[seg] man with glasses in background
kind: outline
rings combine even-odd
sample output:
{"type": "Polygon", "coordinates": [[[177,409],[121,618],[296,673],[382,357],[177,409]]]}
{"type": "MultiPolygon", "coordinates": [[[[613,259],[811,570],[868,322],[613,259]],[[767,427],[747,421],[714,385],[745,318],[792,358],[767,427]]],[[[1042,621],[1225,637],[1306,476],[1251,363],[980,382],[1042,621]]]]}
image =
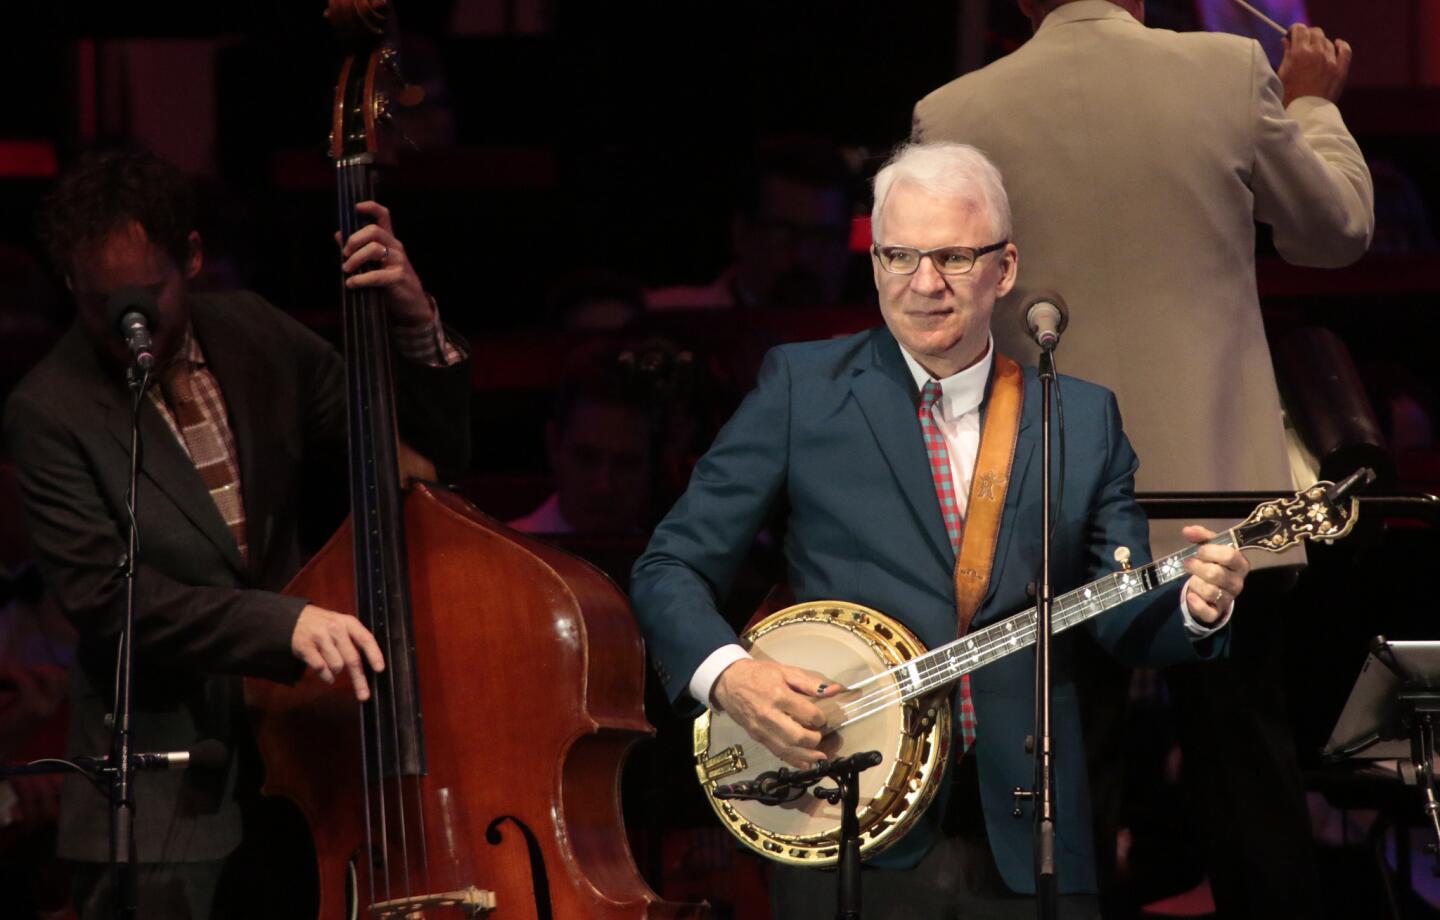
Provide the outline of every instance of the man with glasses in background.
{"type": "Polygon", "coordinates": [[[646,292],[647,308],[652,311],[710,309],[714,308],[799,309],[833,306],[843,301],[850,262],[849,242],[853,175],[841,149],[823,138],[796,135],[761,139],[745,176],[738,182],[733,196],[735,207],[728,227],[733,260],[711,283],[657,288],[646,292]]]}
{"type": "MultiPolygon", "coordinates": [[[[698,464],[687,491],[658,528],[632,574],[632,600],[656,670],[677,706],[705,704],[729,713],[757,740],[794,767],[822,760],[819,700],[839,692],[828,676],[749,656],[716,608],[756,535],[777,510],[783,515],[789,586],[798,602],[839,598],[896,616],[932,649],[966,629],[956,584],[975,545],[992,561],[971,613],[977,628],[1033,606],[1026,587],[1038,570],[1042,545],[1039,392],[1033,369],[1024,371],[993,347],[990,324],[994,303],[1015,284],[1019,262],[1004,188],[992,164],[972,146],[941,144],[904,147],[875,177],[872,265],[884,326],[847,338],[787,345],[769,351],[754,389],[698,464]]],[[[885,870],[865,873],[865,914],[870,918],[1033,917],[1032,820],[1013,819],[1011,790],[1034,782],[1024,738],[1034,728],[1034,656],[1020,653],[986,665],[955,688],[959,761],[948,766],[946,789],[905,837],[870,863],[885,870]]],[[[1119,568],[1114,550],[1129,546],[1138,565],[1147,561],[1146,521],[1132,497],[1136,459],[1123,433],[1114,396],[1100,387],[1066,377],[1067,455],[1052,561],[1057,595],[1119,568]]],[[[1197,660],[1223,653],[1228,616],[1249,565],[1235,549],[1205,545],[1187,567],[1192,577],[1087,621],[1085,632],[1125,660],[1157,664],[1197,660]]],[[[1067,633],[1057,636],[1053,725],[1059,772],[1058,876],[1063,917],[1096,916],[1094,857],[1077,704],[1066,667],[1067,633]]],[[[835,916],[835,874],[781,865],[771,885],[775,916],[793,920],[835,916]]],[[[1213,534],[1196,526],[1186,536],[1202,543],[1213,534]]]]}

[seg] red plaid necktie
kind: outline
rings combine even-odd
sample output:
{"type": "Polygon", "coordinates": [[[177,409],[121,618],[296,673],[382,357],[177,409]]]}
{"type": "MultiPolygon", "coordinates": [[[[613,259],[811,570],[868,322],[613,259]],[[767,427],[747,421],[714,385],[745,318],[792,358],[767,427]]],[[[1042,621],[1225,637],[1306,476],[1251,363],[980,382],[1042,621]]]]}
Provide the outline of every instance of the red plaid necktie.
{"type": "Polygon", "coordinates": [[[193,370],[189,361],[181,359],[175,362],[161,377],[160,384],[164,397],[172,412],[190,458],[236,541],[242,559],[248,560],[246,525],[238,467],[232,446],[228,445],[212,414],[223,409],[205,406],[192,381],[193,370]]]}
{"type": "MultiPolygon", "coordinates": [[[[946,442],[934,416],[934,408],[941,398],[942,392],[940,383],[932,379],[926,382],[921,392],[918,416],[943,519],[952,549],[958,556],[963,530],[963,519],[956,497],[946,442]]],[[[967,673],[960,680],[960,717],[962,752],[969,749],[975,741],[976,719],[971,697],[970,678],[967,673]]]]}

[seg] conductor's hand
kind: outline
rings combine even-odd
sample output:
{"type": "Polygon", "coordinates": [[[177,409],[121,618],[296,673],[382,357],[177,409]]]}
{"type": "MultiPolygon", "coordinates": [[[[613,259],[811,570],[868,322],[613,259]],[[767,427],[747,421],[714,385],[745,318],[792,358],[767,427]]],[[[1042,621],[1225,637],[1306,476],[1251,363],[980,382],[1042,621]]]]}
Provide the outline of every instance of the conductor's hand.
{"type": "Polygon", "coordinates": [[[1284,103],[1287,107],[1292,101],[1303,96],[1318,96],[1333,102],[1337,101],[1347,80],[1352,54],[1351,46],[1343,40],[1332,41],[1324,36],[1323,30],[1297,23],[1293,25],[1283,40],[1284,54],[1277,73],[1284,89],[1284,103]]]}
{"type": "Polygon", "coordinates": [[[826,717],[812,701],[837,695],[844,688],[815,671],[751,659],[741,659],[728,666],[721,674],[711,690],[714,704],[737,721],[746,732],[786,763],[796,768],[807,768],[827,757],[819,748],[826,717]]]}
{"type": "Polygon", "coordinates": [[[347,276],[344,284],[350,289],[374,288],[383,292],[392,320],[399,325],[417,326],[433,322],[434,310],[403,245],[394,234],[390,210],[374,201],[363,201],[354,206],[356,211],[373,219],[374,223],[360,228],[341,244],[342,270],[347,276]]]}
{"type": "Polygon", "coordinates": [[[333,683],[337,675],[347,672],[358,701],[368,700],[370,693],[364,669],[364,660],[377,672],[384,670],[384,661],[379,646],[370,631],[354,616],[338,613],[308,604],[302,611],[292,634],[291,651],[327,683],[333,683]]]}
{"type": "MultiPolygon", "coordinates": [[[[1250,569],[1249,563],[1241,551],[1232,546],[1203,545],[1198,548],[1196,555],[1185,561],[1184,568],[1191,576],[1185,585],[1187,607],[1194,619],[1207,626],[1212,626],[1227,617],[1250,569]]],[[[1217,534],[1196,524],[1182,529],[1183,536],[1194,543],[1204,544],[1217,534]]]]}

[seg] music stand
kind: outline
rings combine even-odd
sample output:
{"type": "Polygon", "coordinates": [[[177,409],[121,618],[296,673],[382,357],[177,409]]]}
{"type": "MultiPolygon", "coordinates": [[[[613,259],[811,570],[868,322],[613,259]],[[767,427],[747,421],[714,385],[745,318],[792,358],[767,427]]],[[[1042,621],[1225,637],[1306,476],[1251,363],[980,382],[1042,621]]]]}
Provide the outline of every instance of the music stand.
{"type": "Polygon", "coordinates": [[[1400,780],[1421,790],[1427,822],[1436,840],[1430,850],[1436,857],[1435,875],[1440,875],[1440,800],[1437,796],[1435,770],[1436,742],[1440,729],[1440,641],[1389,641],[1377,636],[1322,754],[1327,762],[1350,760],[1396,760],[1400,780]]]}

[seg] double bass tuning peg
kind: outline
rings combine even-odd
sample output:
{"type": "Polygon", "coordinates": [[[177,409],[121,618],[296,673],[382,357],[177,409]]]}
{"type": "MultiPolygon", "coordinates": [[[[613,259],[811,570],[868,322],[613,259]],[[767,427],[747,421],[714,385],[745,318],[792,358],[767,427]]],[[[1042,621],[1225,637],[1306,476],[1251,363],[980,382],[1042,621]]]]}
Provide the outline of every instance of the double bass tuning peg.
{"type": "MultiPolygon", "coordinates": [[[[412,149],[418,152],[421,148],[405,131],[402,125],[397,123],[393,106],[397,102],[403,106],[404,102],[398,99],[394,99],[386,94],[377,93],[372,101],[374,121],[396,131],[402,141],[412,149]]],[[[409,87],[416,90],[423,95],[423,91],[416,87],[409,87]]]]}
{"type": "Polygon", "coordinates": [[[401,71],[398,52],[392,47],[385,47],[379,53],[379,62],[389,73],[394,80],[400,85],[401,89],[392,96],[394,103],[404,108],[412,108],[421,104],[425,97],[425,90],[420,86],[407,83],[401,71]]]}

